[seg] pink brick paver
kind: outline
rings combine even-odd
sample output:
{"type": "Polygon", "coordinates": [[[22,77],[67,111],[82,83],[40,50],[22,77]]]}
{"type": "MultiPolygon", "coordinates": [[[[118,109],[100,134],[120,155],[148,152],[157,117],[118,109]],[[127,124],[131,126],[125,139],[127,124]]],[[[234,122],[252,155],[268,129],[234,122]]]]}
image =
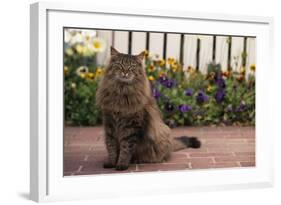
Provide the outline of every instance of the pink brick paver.
{"type": "Polygon", "coordinates": [[[102,165],[107,158],[107,154],[104,143],[103,132],[101,127],[66,127],[64,131],[64,176],[77,175],[88,175],[97,174],[120,173],[137,172],[152,171],[160,171],[194,169],[219,168],[248,167],[255,166],[255,127],[237,127],[232,126],[228,127],[183,127],[172,129],[172,136],[175,137],[185,135],[198,137],[202,143],[202,147],[198,149],[186,149],[175,152],[173,152],[170,159],[163,163],[151,164],[131,164],[128,170],[120,172],[113,169],[104,169],[102,165]]]}

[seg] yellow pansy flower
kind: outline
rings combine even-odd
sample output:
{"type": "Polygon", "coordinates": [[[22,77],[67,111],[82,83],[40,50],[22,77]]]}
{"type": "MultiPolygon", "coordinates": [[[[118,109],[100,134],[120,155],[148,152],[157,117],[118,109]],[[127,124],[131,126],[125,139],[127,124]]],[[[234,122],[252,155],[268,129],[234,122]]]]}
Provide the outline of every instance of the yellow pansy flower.
{"type": "Polygon", "coordinates": [[[177,71],[178,67],[178,63],[177,62],[173,62],[171,65],[171,70],[172,68],[173,72],[177,71]]]}
{"type": "Polygon", "coordinates": [[[167,74],[165,73],[167,72],[161,71],[160,70],[158,74],[159,76],[160,77],[161,77],[167,74]]]}
{"type": "Polygon", "coordinates": [[[82,78],[85,78],[87,73],[88,73],[88,67],[86,66],[81,66],[77,68],[76,73],[76,74],[82,78]]]}
{"type": "Polygon", "coordinates": [[[162,58],[159,62],[159,64],[161,67],[165,65],[166,63],[167,62],[163,59],[162,58]]]}
{"type": "Polygon", "coordinates": [[[215,75],[216,75],[215,72],[212,71],[209,75],[210,80],[211,79],[214,79],[215,75]]]}
{"type": "Polygon", "coordinates": [[[250,70],[253,72],[255,72],[256,68],[256,65],[255,64],[251,64],[250,66],[250,70]]]}
{"type": "Polygon", "coordinates": [[[152,76],[150,76],[147,78],[151,81],[154,81],[156,79],[152,76]]]}
{"type": "Polygon", "coordinates": [[[151,64],[148,68],[149,73],[150,72],[153,72],[155,69],[156,68],[152,65],[151,64]]]}
{"type": "Polygon", "coordinates": [[[82,45],[78,44],[77,44],[75,48],[78,54],[83,54],[84,48],[82,45]]]}
{"type": "Polygon", "coordinates": [[[149,56],[149,53],[146,49],[144,52],[144,56],[147,57],[149,56]]]}
{"type": "Polygon", "coordinates": [[[243,67],[245,66],[241,67],[240,72],[243,76],[244,75],[246,71],[245,67],[243,67]]]}
{"type": "Polygon", "coordinates": [[[213,90],[213,86],[209,85],[208,84],[207,91],[210,92],[213,90]]]}
{"type": "Polygon", "coordinates": [[[192,73],[193,72],[196,70],[191,66],[188,66],[187,71],[188,72],[192,73]]]}
{"type": "Polygon", "coordinates": [[[104,39],[103,38],[95,37],[94,39],[93,37],[92,43],[90,47],[91,50],[95,52],[103,52],[106,48],[106,43],[104,39]]]}
{"type": "Polygon", "coordinates": [[[174,63],[175,61],[175,59],[173,58],[168,58],[168,64],[170,65],[174,63]]]}
{"type": "Polygon", "coordinates": [[[68,56],[72,56],[73,54],[73,52],[72,47],[71,49],[70,47],[66,49],[65,52],[68,56]]]}
{"type": "Polygon", "coordinates": [[[68,68],[67,66],[64,66],[64,74],[67,74],[69,69],[68,68]]]}
{"type": "Polygon", "coordinates": [[[94,73],[90,72],[86,74],[87,79],[89,79],[93,80],[95,77],[94,73]]]}
{"type": "Polygon", "coordinates": [[[96,69],[95,76],[97,77],[101,76],[103,73],[103,69],[99,67],[96,69]]]}

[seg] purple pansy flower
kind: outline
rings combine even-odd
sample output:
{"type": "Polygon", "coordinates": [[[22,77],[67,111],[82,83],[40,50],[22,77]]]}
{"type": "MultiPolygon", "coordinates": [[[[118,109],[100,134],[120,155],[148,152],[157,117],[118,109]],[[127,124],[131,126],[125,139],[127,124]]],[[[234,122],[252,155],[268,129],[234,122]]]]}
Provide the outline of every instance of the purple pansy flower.
{"type": "Polygon", "coordinates": [[[166,84],[165,83],[168,79],[166,75],[161,75],[163,76],[160,76],[158,81],[162,84],[166,84]]]}
{"type": "Polygon", "coordinates": [[[225,85],[225,80],[223,78],[221,74],[217,74],[215,77],[215,82],[219,88],[225,88],[226,84],[225,85]]]}
{"type": "Polygon", "coordinates": [[[242,100],[242,102],[240,104],[236,109],[237,112],[240,112],[245,110],[246,108],[246,104],[244,100],[242,100]]]}
{"type": "Polygon", "coordinates": [[[217,103],[221,103],[223,100],[225,96],[225,90],[221,89],[220,89],[216,92],[215,97],[217,103]]]}
{"type": "Polygon", "coordinates": [[[174,105],[172,103],[168,102],[165,104],[165,107],[166,111],[171,112],[174,110],[174,105]]]}
{"type": "Polygon", "coordinates": [[[161,97],[161,93],[155,88],[153,88],[152,91],[153,98],[154,96],[157,100],[158,99],[161,97]]]}
{"type": "Polygon", "coordinates": [[[182,104],[183,105],[179,105],[178,108],[181,113],[184,113],[189,111],[193,108],[191,106],[182,104]]]}
{"type": "Polygon", "coordinates": [[[173,88],[171,87],[175,86],[176,82],[175,84],[175,80],[171,79],[169,79],[163,84],[168,88],[173,88]]]}
{"type": "Polygon", "coordinates": [[[203,103],[207,101],[208,101],[209,97],[201,90],[200,90],[197,95],[196,99],[198,103],[203,103]]]}
{"type": "Polygon", "coordinates": [[[158,78],[160,79],[158,81],[164,86],[168,88],[171,88],[175,86],[176,84],[175,80],[171,79],[168,79],[166,75],[164,75],[158,78]]]}
{"type": "Polygon", "coordinates": [[[185,90],[185,95],[188,96],[192,96],[193,94],[193,90],[190,88],[189,88],[185,90]]]}

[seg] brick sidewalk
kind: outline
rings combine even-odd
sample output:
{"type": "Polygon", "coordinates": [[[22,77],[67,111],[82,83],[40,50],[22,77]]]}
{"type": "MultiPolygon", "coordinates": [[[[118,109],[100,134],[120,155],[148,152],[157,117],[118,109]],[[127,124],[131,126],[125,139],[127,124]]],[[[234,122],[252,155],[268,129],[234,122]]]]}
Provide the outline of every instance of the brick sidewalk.
{"type": "MultiPolygon", "coordinates": [[[[172,134],[174,137],[183,135],[192,136],[197,136],[202,142],[202,147],[199,149],[186,149],[173,153],[170,159],[166,163],[152,164],[132,164],[128,170],[122,172],[162,171],[169,170],[198,169],[215,168],[246,167],[255,166],[255,127],[183,127],[179,128],[173,129],[172,134]]],[[[113,169],[103,169],[103,163],[107,157],[107,153],[105,148],[103,135],[101,127],[65,127],[64,152],[64,176],[75,175],[84,175],[114,173],[120,173],[120,171],[116,171],[113,169]]]]}

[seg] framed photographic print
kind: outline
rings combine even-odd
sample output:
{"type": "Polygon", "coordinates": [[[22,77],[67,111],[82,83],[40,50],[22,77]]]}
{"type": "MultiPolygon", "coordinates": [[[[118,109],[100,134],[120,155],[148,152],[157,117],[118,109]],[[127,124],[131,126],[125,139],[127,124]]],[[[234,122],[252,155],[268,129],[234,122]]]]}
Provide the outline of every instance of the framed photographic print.
{"type": "Polygon", "coordinates": [[[271,113],[265,108],[269,106],[270,72],[272,57],[272,19],[267,17],[258,17],[195,13],[191,12],[123,9],[119,8],[98,8],[93,5],[46,3],[31,4],[30,60],[31,64],[31,103],[30,198],[35,201],[64,200],[149,194],[273,186],[273,162],[272,158],[273,142],[270,126],[271,113]]]}

